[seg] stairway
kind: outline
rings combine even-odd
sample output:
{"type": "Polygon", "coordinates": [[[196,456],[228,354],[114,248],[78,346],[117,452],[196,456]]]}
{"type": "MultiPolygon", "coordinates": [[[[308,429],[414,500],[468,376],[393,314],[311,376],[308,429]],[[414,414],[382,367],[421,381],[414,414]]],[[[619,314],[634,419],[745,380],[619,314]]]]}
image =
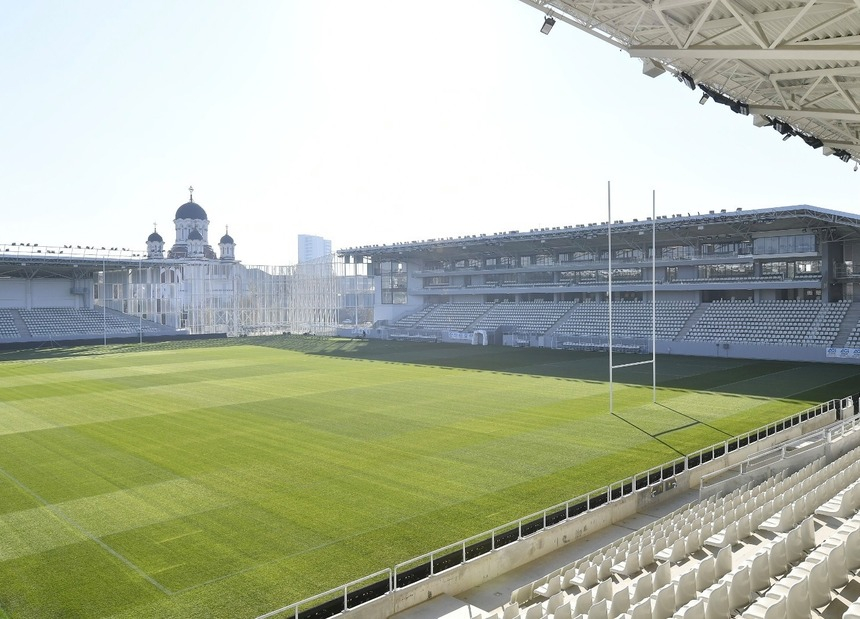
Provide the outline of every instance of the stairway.
{"type": "Polygon", "coordinates": [[[32,339],[32,334],[17,309],[12,309],[10,312],[19,334],[19,340],[25,340],[32,339]]]}
{"type": "Polygon", "coordinates": [[[699,305],[690,316],[673,341],[683,341],[693,326],[697,324],[710,305],[709,303],[703,303],[705,302],[699,304],[699,305]]]}
{"type": "Polygon", "coordinates": [[[860,320],[860,303],[854,301],[849,308],[840,326],[840,328],[834,340],[833,346],[837,348],[845,346],[848,337],[860,320]]]}

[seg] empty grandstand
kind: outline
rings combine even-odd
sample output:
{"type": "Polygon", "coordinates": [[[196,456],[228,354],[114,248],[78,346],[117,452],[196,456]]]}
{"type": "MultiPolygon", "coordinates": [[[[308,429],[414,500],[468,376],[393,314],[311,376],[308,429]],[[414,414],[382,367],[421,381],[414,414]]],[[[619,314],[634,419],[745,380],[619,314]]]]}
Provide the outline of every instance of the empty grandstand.
{"type": "Polygon", "coordinates": [[[612,256],[608,252],[608,222],[351,248],[338,252],[353,263],[371,263],[377,292],[374,313],[379,325],[375,336],[473,342],[472,333],[488,333],[479,343],[527,343],[533,346],[559,347],[606,346],[608,341],[610,264],[612,284],[613,339],[621,346],[650,351],[653,328],[660,353],[813,360],[858,358],[856,330],[860,316],[860,277],[854,263],[860,255],[860,217],[805,205],[761,210],[683,214],[612,223],[612,256]],[[656,248],[650,241],[655,232],[656,248]]]}
{"type": "Polygon", "coordinates": [[[684,506],[512,592],[510,602],[499,612],[483,616],[513,618],[574,617],[711,617],[737,615],[747,618],[810,616],[813,610],[824,616],[842,616],[848,603],[857,608],[854,588],[860,584],[853,572],[860,567],[860,466],[857,448],[828,463],[822,456],[794,472],[782,471],[760,483],[748,483],[724,496],[715,495],[684,506]]]}

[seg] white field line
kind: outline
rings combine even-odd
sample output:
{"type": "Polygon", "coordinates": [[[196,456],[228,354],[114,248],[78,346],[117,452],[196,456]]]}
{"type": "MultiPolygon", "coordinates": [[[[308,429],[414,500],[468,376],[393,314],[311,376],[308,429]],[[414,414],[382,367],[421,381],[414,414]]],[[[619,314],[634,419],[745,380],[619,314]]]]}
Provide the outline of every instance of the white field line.
{"type": "Polygon", "coordinates": [[[102,540],[92,534],[64,512],[56,505],[51,503],[27,486],[10,473],[1,467],[0,473],[25,492],[35,499],[60,519],[87,538],[99,545],[101,548],[120,561],[166,595],[173,595],[172,591],[157,581],[129,559],[114,549],[102,540]]]}

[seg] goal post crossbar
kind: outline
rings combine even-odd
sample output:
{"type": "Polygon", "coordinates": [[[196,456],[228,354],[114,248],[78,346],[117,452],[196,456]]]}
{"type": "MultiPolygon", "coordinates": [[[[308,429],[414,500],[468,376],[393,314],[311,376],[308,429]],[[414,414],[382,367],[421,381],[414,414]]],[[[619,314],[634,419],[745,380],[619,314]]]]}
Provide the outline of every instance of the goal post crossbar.
{"type": "Polygon", "coordinates": [[[651,364],[655,362],[651,359],[648,360],[617,365],[612,366],[613,369],[617,369],[635,366],[651,364]]]}

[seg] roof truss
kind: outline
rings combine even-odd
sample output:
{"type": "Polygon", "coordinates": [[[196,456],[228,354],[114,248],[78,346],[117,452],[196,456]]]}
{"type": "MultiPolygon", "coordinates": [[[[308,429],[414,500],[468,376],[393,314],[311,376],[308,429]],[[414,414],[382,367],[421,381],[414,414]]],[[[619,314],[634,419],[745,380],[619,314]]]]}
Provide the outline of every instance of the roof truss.
{"type": "Polygon", "coordinates": [[[624,50],[632,56],[680,77],[688,76],[704,90],[721,94],[723,103],[736,102],[732,110],[768,118],[765,124],[784,123],[790,127],[789,133],[802,135],[816,148],[824,145],[826,155],[834,152],[842,158],[860,160],[860,0],[521,0],[537,9],[624,50]]]}

